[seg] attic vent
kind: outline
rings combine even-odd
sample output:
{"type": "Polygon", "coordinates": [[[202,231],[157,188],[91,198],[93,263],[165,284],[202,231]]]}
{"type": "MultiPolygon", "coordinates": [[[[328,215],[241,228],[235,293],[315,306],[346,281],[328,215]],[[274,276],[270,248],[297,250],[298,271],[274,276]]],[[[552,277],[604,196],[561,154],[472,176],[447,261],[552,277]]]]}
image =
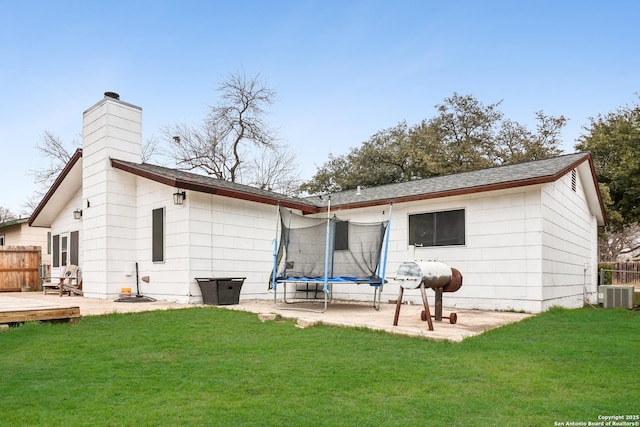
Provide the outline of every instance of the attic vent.
{"type": "Polygon", "coordinates": [[[572,191],[576,192],[577,186],[577,173],[575,169],[573,169],[571,173],[571,185],[572,191]]]}

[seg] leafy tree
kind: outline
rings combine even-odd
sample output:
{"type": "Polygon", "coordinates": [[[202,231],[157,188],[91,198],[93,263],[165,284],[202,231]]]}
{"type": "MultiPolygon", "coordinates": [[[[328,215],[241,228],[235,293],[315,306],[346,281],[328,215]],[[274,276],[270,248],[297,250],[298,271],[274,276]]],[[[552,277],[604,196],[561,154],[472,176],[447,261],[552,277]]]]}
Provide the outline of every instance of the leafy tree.
{"type": "Polygon", "coordinates": [[[542,111],[535,113],[538,123],[535,134],[519,123],[504,119],[503,113],[498,109],[500,102],[485,106],[471,95],[463,96],[455,93],[436,106],[437,116],[410,127],[404,122],[375,134],[360,146],[341,156],[330,155],[329,161],[322,165],[312,179],[301,186],[302,191],[312,193],[331,192],[356,188],[359,184],[364,187],[425,178],[432,176],[468,171],[497,165],[551,157],[559,154],[560,131],[566,122],[566,118],[547,116],[542,111]]]}
{"type": "Polygon", "coordinates": [[[269,128],[264,119],[266,108],[274,102],[275,92],[270,89],[259,79],[259,75],[249,79],[243,72],[237,72],[232,74],[217,87],[221,97],[219,104],[211,107],[209,113],[199,126],[179,125],[165,129],[165,133],[170,141],[170,155],[181,170],[198,170],[219,179],[243,183],[276,190],[285,190],[291,186],[290,181],[296,182],[295,156],[287,151],[287,145],[278,144],[275,132],[269,128]],[[286,174],[290,179],[284,180],[286,174]]]}
{"type": "Polygon", "coordinates": [[[524,126],[516,122],[509,120],[503,120],[497,136],[498,155],[498,163],[516,163],[542,159],[556,156],[561,154],[561,150],[558,147],[561,141],[561,131],[567,120],[564,116],[556,117],[545,115],[543,111],[539,111],[535,113],[537,121],[536,129],[536,133],[531,132],[524,126]]]}
{"type": "Polygon", "coordinates": [[[613,229],[619,229],[625,224],[640,222],[640,106],[637,101],[632,105],[619,108],[615,111],[589,119],[590,123],[585,129],[586,133],[580,136],[575,148],[581,151],[590,151],[593,158],[597,181],[608,187],[609,193],[613,204],[608,213],[613,229]]]}
{"type": "Polygon", "coordinates": [[[352,148],[346,155],[337,157],[330,155],[328,161],[320,167],[311,181],[304,183],[301,187],[302,191],[311,193],[334,192],[359,186],[368,187],[384,184],[390,182],[400,182],[411,178],[413,165],[411,157],[406,150],[412,146],[406,141],[410,137],[407,122],[402,122],[394,127],[380,131],[374,135],[359,148],[352,148]]]}
{"type": "Polygon", "coordinates": [[[454,93],[452,97],[446,98],[444,103],[436,106],[438,114],[429,121],[429,126],[434,132],[443,154],[447,158],[450,165],[448,172],[459,172],[490,167],[494,165],[497,157],[497,145],[495,135],[497,124],[501,121],[504,114],[497,109],[501,102],[491,104],[485,107],[480,101],[470,95],[462,96],[454,93]]]}
{"type": "Polygon", "coordinates": [[[614,111],[590,119],[590,124],[584,127],[585,133],[579,137],[576,149],[582,151],[590,151],[593,159],[597,179],[599,183],[609,223],[606,227],[599,231],[600,261],[616,261],[618,256],[626,250],[634,248],[640,240],[640,205],[638,201],[640,196],[640,106],[637,101],[630,105],[621,107],[614,111]]]}

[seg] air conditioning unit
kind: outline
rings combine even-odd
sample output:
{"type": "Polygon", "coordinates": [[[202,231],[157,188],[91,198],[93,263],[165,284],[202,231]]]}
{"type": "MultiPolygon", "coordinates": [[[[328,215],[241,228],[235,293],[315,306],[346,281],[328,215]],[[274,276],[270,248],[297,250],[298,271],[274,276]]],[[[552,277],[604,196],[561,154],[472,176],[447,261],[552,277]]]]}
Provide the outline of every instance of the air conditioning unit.
{"type": "Polygon", "coordinates": [[[634,286],[608,285],[603,285],[598,288],[598,293],[602,293],[602,302],[604,308],[614,308],[623,307],[629,309],[634,309],[634,286]]]}

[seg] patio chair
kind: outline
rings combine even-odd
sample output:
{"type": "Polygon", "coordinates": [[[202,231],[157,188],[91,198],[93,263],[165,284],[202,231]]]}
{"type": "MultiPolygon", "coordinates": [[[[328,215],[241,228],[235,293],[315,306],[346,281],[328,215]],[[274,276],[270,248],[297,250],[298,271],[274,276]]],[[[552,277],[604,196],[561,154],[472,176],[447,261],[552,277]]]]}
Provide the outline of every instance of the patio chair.
{"type": "Polygon", "coordinates": [[[61,296],[65,294],[65,293],[70,296],[74,293],[74,295],[83,296],[82,285],[82,281],[79,270],[78,266],[70,265],[64,275],[60,282],[60,286],[59,295],[61,296]]]}
{"type": "Polygon", "coordinates": [[[64,266],[60,270],[58,280],[53,280],[50,282],[42,284],[43,294],[52,293],[58,293],[61,297],[63,293],[68,291],[63,289],[66,287],[74,288],[79,288],[80,286],[78,279],[78,266],[73,264],[64,266]]]}

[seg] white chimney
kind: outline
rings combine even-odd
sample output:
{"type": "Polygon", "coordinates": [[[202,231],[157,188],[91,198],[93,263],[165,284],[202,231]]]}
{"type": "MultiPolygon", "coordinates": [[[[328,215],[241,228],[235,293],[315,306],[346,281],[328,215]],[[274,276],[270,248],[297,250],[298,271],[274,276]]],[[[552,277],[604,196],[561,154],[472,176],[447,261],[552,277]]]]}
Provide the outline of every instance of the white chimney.
{"type": "Polygon", "coordinates": [[[83,205],[82,226],[82,250],[84,286],[85,295],[89,297],[116,297],[122,287],[131,287],[133,281],[120,273],[130,267],[131,261],[136,259],[136,207],[137,203],[136,178],[132,174],[112,168],[110,159],[114,158],[135,163],[142,163],[142,108],[121,101],[118,93],[106,92],[104,98],[83,113],[82,194],[83,205]],[[116,251],[111,248],[121,248],[116,251]]]}

